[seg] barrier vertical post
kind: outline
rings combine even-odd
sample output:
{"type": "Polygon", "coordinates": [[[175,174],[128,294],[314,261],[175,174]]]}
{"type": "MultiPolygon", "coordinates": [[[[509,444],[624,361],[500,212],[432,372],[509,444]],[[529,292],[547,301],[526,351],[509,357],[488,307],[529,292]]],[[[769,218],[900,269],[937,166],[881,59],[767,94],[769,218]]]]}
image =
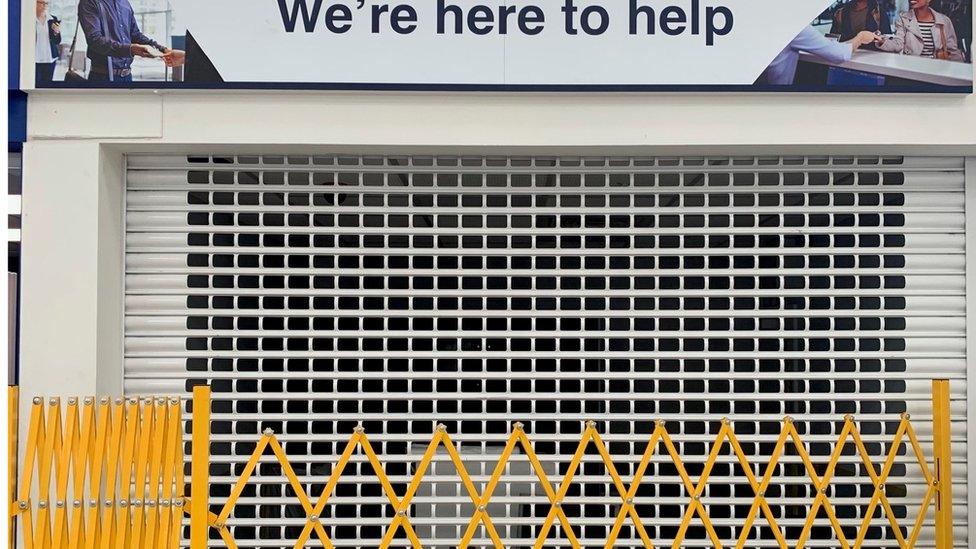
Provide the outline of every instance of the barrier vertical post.
{"type": "Polygon", "coordinates": [[[947,380],[933,380],[933,436],[935,467],[935,475],[938,485],[935,522],[936,532],[936,549],[952,549],[953,545],[952,481],[951,464],[951,445],[950,402],[949,385],[947,380]]]}
{"type": "Polygon", "coordinates": [[[191,481],[190,522],[190,549],[204,549],[208,546],[209,528],[209,487],[211,388],[205,384],[194,387],[192,401],[191,481]]]}
{"type": "MultiPolygon", "coordinates": [[[[15,386],[8,386],[8,501],[12,506],[17,499],[18,447],[19,440],[18,436],[19,422],[19,388],[15,386]]],[[[15,548],[16,526],[16,520],[13,514],[8,515],[8,547],[15,548]]]]}

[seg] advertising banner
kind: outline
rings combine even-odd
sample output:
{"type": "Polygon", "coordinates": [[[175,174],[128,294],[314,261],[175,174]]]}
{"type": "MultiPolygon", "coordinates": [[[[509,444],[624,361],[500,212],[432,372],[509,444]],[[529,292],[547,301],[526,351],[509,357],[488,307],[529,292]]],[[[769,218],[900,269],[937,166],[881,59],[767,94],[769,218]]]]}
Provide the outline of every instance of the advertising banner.
{"type": "Polygon", "coordinates": [[[840,0],[828,5],[821,0],[409,0],[37,0],[36,87],[104,87],[330,89],[644,91],[703,90],[921,92],[972,93],[972,0],[840,0]]]}

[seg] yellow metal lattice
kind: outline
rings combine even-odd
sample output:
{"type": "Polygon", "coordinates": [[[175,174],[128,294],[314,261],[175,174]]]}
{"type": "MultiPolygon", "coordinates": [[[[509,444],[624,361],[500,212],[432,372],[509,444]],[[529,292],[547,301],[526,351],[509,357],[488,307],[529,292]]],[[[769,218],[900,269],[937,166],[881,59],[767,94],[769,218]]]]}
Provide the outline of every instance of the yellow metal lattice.
{"type": "MultiPolygon", "coordinates": [[[[779,547],[803,549],[822,510],[827,517],[839,548],[861,548],[879,505],[882,509],[900,548],[915,547],[930,507],[935,499],[938,548],[952,548],[950,484],[938,479],[950,479],[948,437],[948,382],[938,381],[934,384],[935,473],[930,468],[908,414],[902,415],[888,451],[880,465],[874,464],[853,418],[848,415],[821,476],[791,418],[786,417],[763,474],[757,478],[729,420],[723,419],[698,480],[692,479],[663,421],[657,422],[629,486],[622,479],[607,448],[593,422],[588,422],[567,471],[556,489],[550,481],[521,423],[516,423],[489,480],[480,492],[474,484],[446,427],[439,425],[402,496],[396,493],[364,430],[356,427],[320,495],[314,502],[296,475],[275,433],[266,429],[219,514],[207,513],[203,520],[193,519],[191,528],[206,540],[206,527],[216,528],[228,548],[237,548],[228,521],[259,460],[270,448],[307,516],[294,548],[305,547],[314,535],[325,548],[335,547],[320,518],[352,456],[359,450],[367,458],[394,513],[379,546],[388,548],[401,528],[413,547],[423,547],[409,519],[409,507],[438,449],[444,447],[475,510],[457,547],[467,548],[481,525],[496,548],[505,547],[486,509],[517,446],[523,450],[551,506],[533,546],[538,549],[545,545],[556,520],[572,548],[582,547],[570,519],[561,507],[589,447],[595,447],[622,502],[604,547],[612,548],[629,518],[645,547],[654,547],[632,501],[654,455],[662,451],[675,467],[689,499],[672,547],[681,547],[692,521],[699,520],[715,548],[724,547],[701,499],[716,461],[723,451],[731,450],[753,492],[754,500],[739,533],[735,548],[747,547],[749,533],[761,512],[779,547]],[[779,460],[790,447],[800,459],[815,493],[799,537],[791,543],[787,539],[765,497],[779,460]],[[840,459],[850,444],[863,464],[874,489],[854,539],[846,536],[827,493],[840,459]],[[886,496],[885,485],[902,446],[907,443],[922,472],[926,487],[917,516],[906,537],[886,496]]],[[[209,407],[209,388],[198,387],[194,399],[194,408],[209,407]]]]}
{"type": "MultiPolygon", "coordinates": [[[[521,423],[516,423],[488,481],[480,488],[474,483],[447,428],[439,425],[402,496],[396,492],[362,427],[354,430],[317,499],[305,490],[276,435],[270,429],[262,435],[224,505],[215,514],[209,510],[210,388],[205,386],[194,388],[191,455],[193,502],[184,496],[181,402],[178,398],[136,399],[69,399],[63,409],[60,399],[33,399],[20,477],[10,469],[10,514],[19,524],[26,549],[178,548],[183,541],[181,527],[184,512],[190,514],[190,548],[204,549],[213,530],[229,549],[237,549],[230,523],[236,506],[263,455],[270,449],[307,517],[294,547],[306,547],[313,537],[326,549],[334,546],[321,517],[352,457],[359,451],[366,457],[394,513],[379,545],[388,548],[401,531],[413,547],[423,546],[408,516],[410,507],[437,452],[444,448],[474,509],[458,547],[467,548],[481,527],[497,549],[505,546],[487,509],[512,456],[521,448],[550,504],[533,547],[545,547],[557,521],[570,546],[581,547],[576,528],[562,506],[588,452],[598,454],[621,502],[604,547],[612,548],[628,520],[646,547],[654,547],[633,500],[655,455],[673,465],[688,498],[672,547],[681,547],[692,523],[700,523],[715,548],[723,546],[701,499],[719,455],[731,453],[754,495],[749,512],[738,530],[734,548],[744,548],[761,514],[779,547],[803,549],[821,512],[830,523],[838,548],[861,548],[879,508],[901,548],[915,547],[931,506],[935,508],[936,549],[952,549],[951,453],[948,381],[933,382],[933,425],[934,467],[929,466],[909,416],[904,414],[879,465],[873,462],[853,417],[846,417],[827,463],[814,463],[793,420],[786,417],[772,451],[759,475],[742,447],[730,421],[723,419],[698,478],[692,478],[664,422],[657,421],[629,485],[624,482],[594,422],[587,422],[575,452],[559,484],[554,486],[521,423]],[[799,536],[789,541],[765,497],[781,458],[790,450],[798,456],[815,493],[799,536]],[[827,492],[844,452],[858,456],[874,489],[857,530],[844,532],[827,492]],[[920,468],[926,487],[914,522],[902,529],[884,490],[898,454],[907,446],[920,468]]],[[[17,389],[9,389],[10,411],[17,412],[17,389]]],[[[7,441],[10,456],[16,459],[16,439],[7,441]]],[[[16,432],[16,419],[11,419],[11,432],[16,432]]]]}
{"type": "Polygon", "coordinates": [[[16,500],[11,502],[9,514],[19,522],[24,546],[28,549],[97,549],[119,548],[161,549],[179,547],[183,500],[183,465],[181,403],[179,398],[97,400],[91,397],[81,400],[69,398],[64,408],[60,399],[33,399],[23,465],[16,490],[16,500]]]}

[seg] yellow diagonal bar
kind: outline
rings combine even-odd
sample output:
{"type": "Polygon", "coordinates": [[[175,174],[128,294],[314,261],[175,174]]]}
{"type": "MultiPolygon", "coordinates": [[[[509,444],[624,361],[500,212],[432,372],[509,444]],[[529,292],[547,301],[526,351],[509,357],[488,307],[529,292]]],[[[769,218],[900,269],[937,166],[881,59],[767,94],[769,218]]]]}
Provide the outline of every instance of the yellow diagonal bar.
{"type": "MultiPolygon", "coordinates": [[[[468,472],[460,455],[449,434],[445,433],[443,436],[444,440],[444,445],[466,490],[473,504],[477,509],[481,497],[468,472]]],[[[495,527],[491,518],[488,514],[483,514],[481,520],[484,525],[490,539],[495,547],[505,547],[495,527]]]]}
{"type": "MultiPolygon", "coordinates": [[[[362,435],[362,429],[358,428],[351,436],[331,473],[327,482],[313,509],[312,514],[316,516],[320,516],[335,489],[346,466],[359,445],[362,435]]],[[[305,546],[314,530],[320,540],[327,549],[333,549],[333,544],[320,522],[307,521],[294,546],[297,549],[305,546]]]]}
{"type": "Polygon", "coordinates": [[[111,431],[111,406],[108,399],[104,399],[99,403],[95,423],[95,432],[94,443],[89,464],[90,481],[88,485],[88,499],[96,503],[95,508],[89,508],[86,531],[87,535],[84,541],[84,548],[89,549],[95,549],[104,528],[108,516],[103,507],[100,498],[102,483],[106,468],[110,466],[106,462],[105,457],[108,438],[111,431]]]}
{"type": "MultiPolygon", "coordinates": [[[[441,427],[438,427],[416,468],[402,500],[397,500],[394,494],[391,498],[388,492],[388,498],[392,504],[395,516],[381,538],[380,547],[385,549],[391,544],[396,533],[402,525],[411,526],[407,516],[410,503],[419,487],[425,473],[443,439],[444,431],[441,427]]],[[[377,477],[381,478],[381,482],[386,492],[389,484],[386,474],[378,460],[370,458],[370,462],[377,477]]],[[[417,547],[421,546],[419,539],[415,541],[416,534],[407,534],[413,546],[417,547]]],[[[364,436],[365,447],[368,457],[371,453],[375,457],[368,440],[364,436]]],[[[392,492],[392,485],[388,490],[392,492]]]]}
{"type": "Polygon", "coordinates": [[[493,472],[479,498],[473,514],[459,544],[459,549],[466,549],[470,544],[477,530],[477,526],[484,522],[484,517],[488,516],[486,507],[501,477],[504,473],[505,467],[510,459],[518,439],[518,433],[521,429],[521,425],[517,424],[507,441],[493,472]]]}
{"type": "Polygon", "coordinates": [[[217,523],[222,524],[226,522],[256,467],[271,439],[270,434],[266,434],[261,437],[256,445],[254,450],[238,478],[217,518],[217,523]]]}
{"type": "Polygon", "coordinates": [[[136,451],[136,442],[140,425],[140,408],[137,400],[129,398],[124,407],[124,428],[120,466],[118,476],[119,486],[116,502],[117,512],[113,537],[113,544],[117,547],[131,547],[130,532],[130,506],[121,504],[130,499],[130,483],[133,473],[134,458],[136,451]]]}
{"type": "Polygon", "coordinates": [[[848,417],[845,421],[840,435],[822,478],[817,474],[810,457],[795,426],[792,421],[788,421],[788,429],[795,448],[815,489],[815,497],[799,539],[796,546],[797,549],[804,547],[820,508],[824,508],[838,541],[843,549],[848,549],[850,545],[837,518],[832,505],[826,495],[826,489],[834,473],[836,466],[840,459],[848,437],[853,426],[853,421],[848,417]]]}
{"type": "Polygon", "coordinates": [[[73,451],[78,443],[79,432],[79,424],[77,400],[71,397],[66,408],[64,436],[58,453],[59,457],[56,462],[57,475],[55,491],[56,495],[54,521],[52,536],[52,543],[59,549],[69,547],[68,516],[68,508],[71,504],[67,500],[68,487],[73,461],[73,451]]]}
{"type": "Polygon", "coordinates": [[[107,443],[106,455],[105,490],[105,507],[103,515],[104,519],[101,528],[101,534],[98,545],[99,549],[108,549],[116,546],[115,542],[117,534],[116,526],[118,518],[118,495],[119,473],[123,448],[123,441],[125,430],[125,400],[117,399],[110,408],[111,425],[107,443]]]}
{"type": "Polygon", "coordinates": [[[762,511],[781,549],[786,549],[788,545],[784,535],[766,499],[765,494],[780,458],[783,454],[788,437],[788,431],[784,423],[773,449],[762,478],[758,483],[752,471],[751,466],[734,432],[730,432],[729,441],[731,446],[755,493],[755,497],[743,525],[735,549],[744,549],[747,542],[749,533],[760,510],[762,511]]]}
{"type": "Polygon", "coordinates": [[[565,535],[571,546],[576,549],[580,548],[580,544],[573,530],[568,518],[562,508],[562,501],[557,495],[550,482],[542,464],[536,454],[531,442],[525,434],[523,429],[519,429],[519,442],[525,452],[530,464],[538,479],[550,503],[551,507],[556,509],[556,514],[560,521],[565,535]]]}
{"type": "MultiPolygon", "coordinates": [[[[584,430],[581,439],[564,475],[559,488],[556,494],[556,501],[562,502],[568,492],[574,477],[581,463],[588,445],[592,438],[591,433],[591,429],[588,425],[584,430]]],[[[565,513],[555,505],[551,505],[550,509],[537,537],[534,545],[534,549],[541,549],[548,537],[549,532],[557,518],[562,522],[562,517],[558,517],[560,512],[565,513]]]]}
{"type": "MultiPolygon", "coordinates": [[[[659,444],[662,433],[665,429],[663,422],[658,421],[642,457],[638,464],[630,487],[624,496],[624,500],[615,520],[605,545],[606,549],[613,547],[625,521],[633,506],[633,500],[646,472],[651,459],[659,444]]],[[[645,547],[654,548],[649,538],[644,541],[645,547]]],[[[636,521],[635,526],[639,531],[643,529],[643,525],[636,521]]],[[[644,531],[642,539],[648,534],[644,531]]]]}
{"type": "MultiPolygon", "coordinates": [[[[602,460],[614,486],[619,495],[626,494],[627,489],[622,480],[610,455],[608,450],[595,426],[591,421],[590,426],[591,432],[591,437],[596,448],[602,460]]],[[[626,500],[624,506],[642,540],[646,546],[652,545],[651,541],[634,506],[626,503],[626,500]]]]}
{"type": "Polygon", "coordinates": [[[877,505],[881,504],[900,546],[905,547],[906,543],[897,520],[884,492],[885,485],[902,442],[903,437],[907,429],[908,420],[904,417],[899,424],[887,457],[883,464],[880,474],[876,473],[874,464],[871,460],[858,430],[854,427],[852,431],[852,437],[866,469],[874,486],[874,492],[868,506],[855,542],[855,546],[861,545],[865,539],[877,505]]]}
{"type": "MultiPolygon", "coordinates": [[[[674,548],[680,547],[683,542],[691,521],[696,513],[699,517],[714,546],[719,549],[722,547],[720,540],[700,499],[706,485],[712,469],[724,444],[729,428],[727,422],[723,421],[705,463],[697,484],[691,494],[691,500],[685,513],[673,544],[674,548]]],[[[691,482],[683,464],[679,468],[687,482],[691,482]]],[[[676,465],[681,461],[676,451],[672,456],[676,465]]]]}

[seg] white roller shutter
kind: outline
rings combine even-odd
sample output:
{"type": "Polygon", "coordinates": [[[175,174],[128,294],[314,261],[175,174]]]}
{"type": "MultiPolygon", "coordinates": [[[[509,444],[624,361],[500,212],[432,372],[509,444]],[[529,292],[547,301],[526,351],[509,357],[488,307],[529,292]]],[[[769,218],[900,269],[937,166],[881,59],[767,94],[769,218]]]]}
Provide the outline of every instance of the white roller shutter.
{"type": "MultiPolygon", "coordinates": [[[[625,479],[642,453],[654,418],[666,418],[694,477],[723,416],[728,416],[762,468],[785,414],[799,419],[816,460],[825,461],[845,414],[856,414],[874,455],[881,455],[902,411],[911,412],[925,441],[930,441],[930,378],[953,379],[957,527],[962,540],[966,529],[964,163],[962,158],[801,157],[633,158],[629,157],[209,156],[128,156],[126,255],[125,384],[127,393],[180,393],[205,380],[214,387],[215,481],[230,486],[265,425],[279,432],[301,478],[316,495],[354,425],[362,421],[400,493],[438,421],[457,435],[476,481],[485,481],[513,421],[522,420],[555,478],[571,457],[585,419],[596,420],[625,479]]],[[[241,547],[291,547],[304,516],[269,456],[230,521],[241,547]]],[[[393,512],[361,459],[347,473],[324,519],[337,546],[376,546],[393,512]]],[[[455,546],[472,511],[447,462],[437,462],[410,516],[427,546],[455,546]]],[[[531,472],[517,457],[495,495],[490,513],[509,546],[529,546],[549,507],[531,472]]],[[[620,502],[601,465],[591,458],[564,507],[586,546],[602,546],[620,502]]],[[[672,468],[661,459],[650,470],[636,503],[656,546],[669,546],[687,499],[672,468]]],[[[720,535],[731,544],[754,496],[729,459],[723,458],[703,497],[720,535]]],[[[814,493],[794,455],[780,465],[769,497],[789,539],[796,539],[814,493]]],[[[857,529],[870,491],[868,478],[852,456],[845,458],[830,495],[846,528],[857,529]]],[[[887,492],[906,526],[914,519],[924,484],[916,465],[900,457],[887,492]]],[[[895,547],[897,542],[880,517],[870,531],[868,547],[895,547]]],[[[836,547],[825,518],[820,518],[809,546],[836,547]]],[[[749,547],[776,546],[762,519],[754,526],[749,547]]],[[[703,529],[693,526],[685,547],[710,546],[703,529]]],[[[642,545],[632,529],[625,528],[619,547],[642,545]]],[[[552,532],[548,546],[566,545],[565,537],[552,532]]],[[[213,501],[220,504],[227,492],[216,487],[213,501]]],[[[933,546],[927,529],[920,546],[933,546]]],[[[491,545],[481,532],[475,544],[491,545]]]]}

